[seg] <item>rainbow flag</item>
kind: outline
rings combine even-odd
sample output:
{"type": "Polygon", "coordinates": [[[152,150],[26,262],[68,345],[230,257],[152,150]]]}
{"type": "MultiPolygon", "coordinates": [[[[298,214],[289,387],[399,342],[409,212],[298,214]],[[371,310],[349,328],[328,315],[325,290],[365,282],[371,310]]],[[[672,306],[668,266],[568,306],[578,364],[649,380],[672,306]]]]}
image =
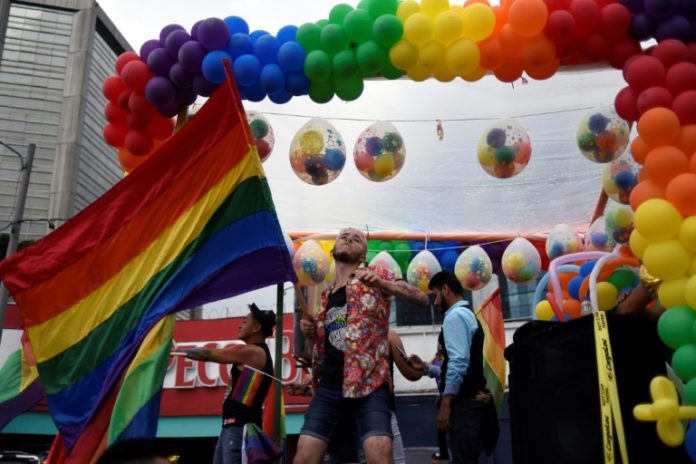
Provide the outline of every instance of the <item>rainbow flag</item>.
{"type": "Polygon", "coordinates": [[[504,357],[505,341],[505,337],[504,322],[500,297],[500,289],[497,289],[476,311],[476,315],[481,325],[485,335],[483,351],[484,361],[484,375],[486,379],[486,388],[491,391],[495,400],[496,406],[499,410],[506,384],[506,362],[504,357]]]}
{"type": "Polygon", "coordinates": [[[15,417],[31,408],[43,398],[43,388],[39,380],[35,361],[25,333],[23,332],[21,348],[10,354],[0,369],[0,431],[15,417]]]}
{"type": "Polygon", "coordinates": [[[257,392],[263,378],[263,374],[255,370],[249,369],[245,366],[242,370],[233,390],[230,394],[231,398],[248,406],[252,406],[257,392]]]}
{"type": "Polygon", "coordinates": [[[164,315],[281,282],[296,280],[256,149],[238,95],[231,85],[221,85],[194,118],[143,164],[70,221],[45,238],[0,263],[0,276],[16,301],[34,353],[50,411],[67,449],[71,450],[85,430],[112,397],[145,337],[164,315]]]}

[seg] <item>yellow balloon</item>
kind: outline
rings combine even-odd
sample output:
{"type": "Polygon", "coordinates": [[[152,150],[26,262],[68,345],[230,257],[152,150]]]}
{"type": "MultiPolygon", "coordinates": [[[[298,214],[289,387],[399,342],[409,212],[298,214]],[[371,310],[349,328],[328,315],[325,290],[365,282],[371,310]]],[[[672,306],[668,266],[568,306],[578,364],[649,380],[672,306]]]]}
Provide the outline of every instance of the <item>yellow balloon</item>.
{"type": "Polygon", "coordinates": [[[449,9],[449,0],[421,0],[421,11],[429,16],[433,18],[441,12],[449,9]]]}
{"type": "Polygon", "coordinates": [[[618,290],[613,285],[608,282],[599,282],[597,285],[597,292],[598,308],[603,311],[606,311],[612,309],[616,306],[618,294],[618,290]]]}
{"type": "Polygon", "coordinates": [[[334,243],[335,245],[335,240],[332,240],[329,239],[325,240],[320,240],[317,242],[322,250],[325,252],[330,263],[333,259],[333,257],[331,253],[333,249],[334,243]]]}
{"type": "Polygon", "coordinates": [[[678,237],[682,244],[688,249],[692,252],[696,252],[696,216],[690,216],[683,220],[680,227],[678,237]]]}
{"type": "Polygon", "coordinates": [[[602,180],[602,185],[603,189],[606,193],[606,194],[610,196],[619,194],[619,189],[611,175],[611,164],[606,164],[603,169],[602,180]]]}
{"type": "Polygon", "coordinates": [[[475,82],[481,79],[486,75],[487,71],[486,69],[480,66],[478,66],[475,70],[467,74],[463,74],[462,73],[461,78],[469,82],[475,82]]]}
{"type": "Polygon", "coordinates": [[[665,398],[658,398],[651,406],[651,410],[653,417],[659,420],[666,420],[676,418],[678,413],[679,405],[678,401],[673,399],[665,398]]]}
{"type": "Polygon", "coordinates": [[[431,70],[419,63],[416,64],[416,65],[409,68],[406,71],[407,76],[412,80],[418,82],[424,81],[429,78],[432,74],[431,70]]]}
{"type": "Polygon", "coordinates": [[[435,17],[433,33],[435,39],[441,42],[445,45],[448,45],[460,37],[462,33],[462,20],[460,16],[457,12],[451,10],[447,10],[440,13],[435,17]]]}
{"type": "Polygon", "coordinates": [[[433,40],[421,46],[419,53],[419,63],[430,69],[434,69],[445,64],[446,47],[441,43],[433,40]]]}
{"type": "Polygon", "coordinates": [[[442,65],[433,70],[433,75],[438,81],[443,82],[450,82],[456,78],[457,74],[450,69],[446,64],[442,64],[442,65]]]}
{"type": "Polygon", "coordinates": [[[386,177],[392,174],[395,168],[394,157],[392,153],[388,153],[379,155],[375,158],[373,168],[377,174],[382,177],[386,177]]]}
{"type": "Polygon", "coordinates": [[[420,12],[420,5],[416,1],[412,0],[403,0],[399,5],[397,9],[396,15],[403,24],[411,15],[420,12]]]}
{"type": "Polygon", "coordinates": [[[672,204],[665,200],[661,199],[650,199],[640,205],[636,211],[634,217],[635,228],[647,239],[651,241],[662,240],[676,236],[679,232],[681,223],[683,218],[679,212],[672,204]]]}
{"type": "Polygon", "coordinates": [[[658,288],[658,298],[661,305],[666,308],[670,308],[678,306],[682,306],[687,304],[685,292],[688,280],[685,276],[662,282],[658,288]]]}
{"type": "Polygon", "coordinates": [[[644,252],[651,243],[651,242],[641,235],[638,231],[634,229],[631,233],[629,241],[630,247],[633,253],[639,260],[643,259],[644,252]]]}
{"type": "Polygon", "coordinates": [[[670,239],[664,241],[653,243],[647,247],[643,256],[643,263],[649,273],[655,277],[664,281],[677,278],[685,275],[690,268],[692,260],[692,254],[677,239],[670,239]]]}
{"type": "Polygon", "coordinates": [[[433,30],[433,23],[430,17],[424,13],[418,12],[420,13],[415,13],[408,17],[404,23],[404,37],[410,42],[418,46],[422,45],[432,38],[433,30]]]}
{"type": "Polygon", "coordinates": [[[481,143],[478,147],[478,157],[479,163],[483,166],[493,166],[495,163],[495,149],[486,143],[481,143]]]}
{"type": "Polygon", "coordinates": [[[535,309],[535,314],[537,319],[547,321],[551,320],[555,315],[551,306],[548,300],[541,300],[537,305],[535,309]]]}
{"type": "Polygon", "coordinates": [[[463,14],[464,7],[460,5],[450,5],[450,10],[455,12],[459,15],[461,16],[462,12],[463,14]]]}
{"type": "Polygon", "coordinates": [[[335,279],[336,274],[335,267],[335,262],[331,257],[331,259],[328,271],[325,278],[325,282],[329,282],[330,283],[334,281],[335,279]]]}
{"type": "Polygon", "coordinates": [[[313,155],[321,152],[324,147],[324,137],[319,131],[315,130],[308,130],[301,135],[299,141],[301,149],[307,154],[313,155]]]}
{"type": "Polygon", "coordinates": [[[492,34],[495,27],[495,15],[490,6],[479,3],[475,3],[464,8],[462,13],[463,29],[463,36],[470,39],[478,42],[487,38],[492,34]]]}
{"type": "Polygon", "coordinates": [[[692,308],[696,308],[696,275],[689,277],[685,289],[685,295],[687,302],[692,308]]]}
{"type": "Polygon", "coordinates": [[[696,275],[696,258],[695,256],[692,260],[690,268],[688,272],[688,275],[691,276],[696,275]]]}
{"type": "Polygon", "coordinates": [[[404,71],[417,64],[419,48],[406,40],[402,39],[393,46],[390,50],[389,55],[391,63],[397,68],[404,71]]]}
{"type": "Polygon", "coordinates": [[[453,43],[447,48],[446,57],[447,66],[457,74],[465,75],[474,71],[479,67],[480,57],[480,52],[476,43],[468,39],[460,39],[453,43]]]}

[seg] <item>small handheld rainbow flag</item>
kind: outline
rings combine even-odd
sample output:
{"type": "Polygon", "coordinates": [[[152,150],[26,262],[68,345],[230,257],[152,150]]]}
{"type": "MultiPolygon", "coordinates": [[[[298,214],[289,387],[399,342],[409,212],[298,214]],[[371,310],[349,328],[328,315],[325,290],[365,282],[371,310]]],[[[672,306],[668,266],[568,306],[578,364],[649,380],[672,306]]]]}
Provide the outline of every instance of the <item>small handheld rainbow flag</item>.
{"type": "Polygon", "coordinates": [[[263,377],[263,373],[255,369],[244,366],[242,369],[241,374],[234,387],[230,395],[231,398],[248,406],[252,406],[263,377]]]}

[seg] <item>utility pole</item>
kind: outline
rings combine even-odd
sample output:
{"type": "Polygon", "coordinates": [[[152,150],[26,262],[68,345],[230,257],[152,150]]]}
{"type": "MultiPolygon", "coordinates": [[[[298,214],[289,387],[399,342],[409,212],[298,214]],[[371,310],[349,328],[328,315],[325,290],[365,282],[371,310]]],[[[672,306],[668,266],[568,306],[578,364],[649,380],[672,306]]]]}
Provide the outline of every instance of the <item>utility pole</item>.
{"type": "MultiPolygon", "coordinates": [[[[21,173],[20,183],[17,200],[11,225],[11,230],[9,240],[5,257],[8,257],[16,251],[20,235],[21,227],[28,190],[30,176],[33,164],[34,155],[36,146],[33,143],[28,145],[26,159],[23,158],[21,154],[0,140],[0,145],[5,147],[20,159],[21,173]]],[[[5,318],[9,297],[9,293],[4,284],[0,283],[0,344],[1,344],[5,318]]]]}

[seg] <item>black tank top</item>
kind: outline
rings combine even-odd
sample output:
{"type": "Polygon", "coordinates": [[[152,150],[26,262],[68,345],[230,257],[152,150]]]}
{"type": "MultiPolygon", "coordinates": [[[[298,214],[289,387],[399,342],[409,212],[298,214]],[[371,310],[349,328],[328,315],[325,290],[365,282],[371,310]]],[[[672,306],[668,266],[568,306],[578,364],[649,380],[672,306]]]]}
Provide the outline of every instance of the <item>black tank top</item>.
{"type": "MultiPolygon", "coordinates": [[[[474,334],[470,350],[470,355],[469,366],[465,375],[464,375],[458,396],[460,398],[470,398],[474,397],[478,391],[484,389],[486,385],[483,369],[483,350],[484,334],[479,322],[477,321],[478,327],[474,334]]],[[[440,391],[443,392],[445,388],[446,378],[449,358],[446,349],[444,349],[444,358],[441,366],[440,375],[440,391]]],[[[447,346],[443,331],[441,329],[438,339],[438,345],[443,347],[447,346]]]]}
{"type": "MultiPolygon", "coordinates": [[[[269,377],[243,366],[241,370],[234,364],[230,371],[232,382],[223,404],[223,426],[242,426],[247,423],[254,423],[260,427],[262,420],[262,407],[273,380],[269,377]]],[[[261,347],[266,355],[266,361],[262,371],[273,376],[273,363],[270,352],[266,343],[262,342],[253,344],[261,347]]]]}

